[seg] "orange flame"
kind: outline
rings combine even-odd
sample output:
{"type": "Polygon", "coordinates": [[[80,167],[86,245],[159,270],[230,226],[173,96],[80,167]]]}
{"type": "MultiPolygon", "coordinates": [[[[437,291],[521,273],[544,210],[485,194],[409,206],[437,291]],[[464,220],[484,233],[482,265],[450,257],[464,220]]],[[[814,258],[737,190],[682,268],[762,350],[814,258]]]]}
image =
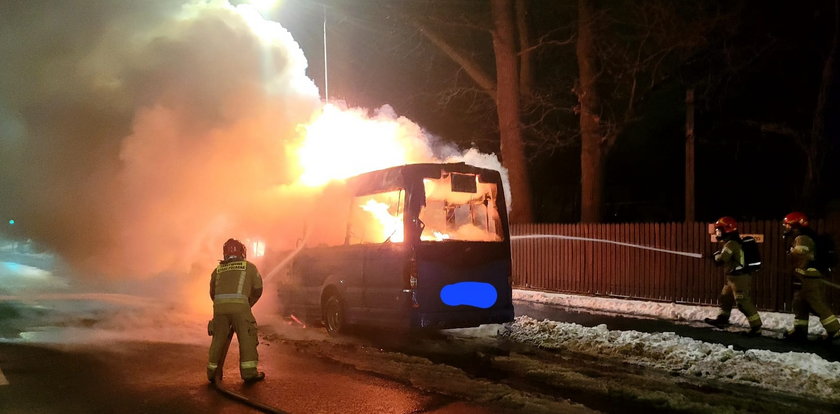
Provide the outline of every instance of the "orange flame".
{"type": "MultiPolygon", "coordinates": [[[[298,126],[302,136],[301,142],[291,150],[299,165],[298,183],[305,187],[319,188],[334,180],[342,180],[362,173],[406,164],[424,162],[437,162],[432,153],[423,130],[416,124],[404,117],[397,117],[389,106],[384,106],[370,114],[367,110],[356,108],[349,109],[326,103],[308,124],[298,126]]],[[[403,215],[399,208],[394,208],[394,201],[373,196],[354,208],[359,208],[360,217],[365,217],[356,225],[364,225],[365,229],[358,229],[358,234],[364,234],[364,242],[382,242],[389,238],[394,242],[402,242],[404,238],[403,215]]]]}
{"type": "MultiPolygon", "coordinates": [[[[325,104],[309,124],[299,126],[303,138],[293,153],[299,162],[299,184],[311,188],[319,188],[334,180],[342,180],[362,173],[411,163],[441,162],[433,156],[426,136],[420,127],[402,116],[398,118],[390,107],[384,106],[370,115],[363,109],[343,109],[331,104],[325,104]]],[[[421,236],[421,240],[498,240],[498,233],[488,230],[494,214],[483,201],[497,190],[493,184],[475,182],[476,192],[453,192],[451,178],[447,176],[438,180],[424,179],[425,190],[429,204],[425,216],[426,228],[421,236]]],[[[385,241],[402,242],[404,238],[402,203],[405,197],[399,190],[357,197],[352,206],[349,236],[351,243],[380,243],[385,241]]]]}
{"type": "Polygon", "coordinates": [[[392,115],[389,107],[384,107],[372,117],[360,109],[342,109],[332,104],[326,104],[310,124],[301,126],[304,131],[304,139],[296,152],[301,169],[300,183],[315,187],[323,185],[332,180],[343,179],[366,172],[410,163],[434,161],[421,128],[404,117],[397,118],[392,115]]]}
{"type": "Polygon", "coordinates": [[[382,241],[389,239],[393,242],[401,242],[404,240],[403,213],[392,215],[389,211],[389,204],[378,202],[372,199],[361,206],[363,210],[369,212],[376,221],[381,230],[379,234],[378,240],[382,241]]]}

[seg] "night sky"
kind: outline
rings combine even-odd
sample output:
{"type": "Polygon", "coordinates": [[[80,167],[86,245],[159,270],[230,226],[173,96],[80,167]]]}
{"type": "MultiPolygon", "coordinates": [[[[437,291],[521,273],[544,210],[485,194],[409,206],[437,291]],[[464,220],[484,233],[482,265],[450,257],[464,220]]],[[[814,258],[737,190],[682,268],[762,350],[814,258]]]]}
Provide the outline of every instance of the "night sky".
{"type": "MultiPolygon", "coordinates": [[[[810,134],[823,65],[830,51],[835,2],[737,2],[653,2],[597,1],[604,47],[622,42],[630,48],[638,38],[633,26],[643,24],[633,6],[638,3],[661,4],[686,19],[686,25],[710,26],[709,20],[717,16],[715,27],[703,29],[700,44],[665,61],[660,69],[666,73],[639,102],[636,120],[625,129],[607,162],[605,221],[679,221],[683,220],[685,89],[695,87],[696,187],[698,220],[712,220],[724,214],[744,219],[777,219],[793,209],[802,209],[818,217],[838,210],[838,94],[836,81],[827,96],[825,135],[834,148],[826,155],[822,187],[816,200],[808,205],[801,196],[805,160],[793,136],[766,127],[783,127],[785,133],[810,134]]],[[[323,20],[326,13],[330,96],[373,108],[386,103],[445,140],[498,153],[495,107],[487,97],[470,91],[477,87],[461,69],[414,30],[411,19],[421,19],[442,33],[492,74],[493,54],[489,32],[489,7],[485,1],[311,1],[289,0],[272,16],[289,29],[304,49],[310,65],[307,71],[323,92],[323,20]]],[[[579,216],[579,137],[573,89],[577,75],[574,41],[559,44],[575,37],[576,1],[529,0],[530,35],[546,42],[535,54],[536,89],[561,112],[542,120],[540,133],[526,133],[537,220],[545,222],[575,222],[579,216]]],[[[616,79],[623,72],[620,60],[608,55],[601,62],[606,78],[616,79]]],[[[676,42],[697,34],[675,32],[676,42]]],[[[612,99],[608,85],[602,91],[608,100],[612,99]]],[[[660,24],[662,31],[675,29],[660,24]]]]}

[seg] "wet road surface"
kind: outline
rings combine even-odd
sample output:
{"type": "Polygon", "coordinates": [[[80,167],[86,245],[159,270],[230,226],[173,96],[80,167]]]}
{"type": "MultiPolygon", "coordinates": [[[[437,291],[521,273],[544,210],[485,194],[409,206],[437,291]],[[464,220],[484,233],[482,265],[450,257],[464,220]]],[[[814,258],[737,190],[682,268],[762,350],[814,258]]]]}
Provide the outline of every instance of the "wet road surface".
{"type": "MultiPolygon", "coordinates": [[[[0,412],[13,414],[50,413],[249,413],[258,411],[227,399],[209,385],[205,378],[206,348],[200,346],[158,343],[115,343],[92,346],[40,346],[0,343],[0,366],[10,384],[0,386],[0,412]]],[[[241,393],[291,413],[453,413],[486,414],[504,412],[412,388],[401,382],[361,372],[346,366],[298,352],[294,346],[272,344],[261,348],[262,369],[268,377],[264,382],[248,385],[242,384],[236,368],[237,355],[234,350],[229,356],[224,384],[241,393]]]]}

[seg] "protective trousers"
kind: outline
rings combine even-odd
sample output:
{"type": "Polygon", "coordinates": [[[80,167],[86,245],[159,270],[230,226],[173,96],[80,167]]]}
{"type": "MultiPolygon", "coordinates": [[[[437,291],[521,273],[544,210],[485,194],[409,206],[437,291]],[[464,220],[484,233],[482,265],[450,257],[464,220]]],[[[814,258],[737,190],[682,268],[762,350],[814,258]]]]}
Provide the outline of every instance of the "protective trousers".
{"type": "Polygon", "coordinates": [[[809,313],[813,313],[819,317],[822,324],[830,337],[836,334],[840,329],[840,322],[826,303],[825,298],[825,285],[820,277],[805,277],[797,274],[794,285],[794,295],[792,305],[792,309],[794,312],[794,334],[807,335],[808,325],[809,313]]]}
{"type": "Polygon", "coordinates": [[[258,343],[256,322],[251,310],[232,313],[214,313],[214,317],[210,324],[210,328],[212,335],[212,340],[209,352],[209,360],[207,370],[208,379],[212,381],[218,368],[219,361],[223,359],[223,354],[227,349],[226,344],[234,331],[239,344],[240,374],[243,380],[257,376],[258,353],[257,348],[258,343]]]}
{"type": "Polygon", "coordinates": [[[748,274],[734,276],[732,275],[726,275],[726,283],[723,288],[719,299],[720,307],[720,315],[724,316],[728,319],[733,307],[737,305],[738,309],[745,315],[751,328],[760,327],[762,323],[760,316],[751,298],[752,276],[748,274]]]}

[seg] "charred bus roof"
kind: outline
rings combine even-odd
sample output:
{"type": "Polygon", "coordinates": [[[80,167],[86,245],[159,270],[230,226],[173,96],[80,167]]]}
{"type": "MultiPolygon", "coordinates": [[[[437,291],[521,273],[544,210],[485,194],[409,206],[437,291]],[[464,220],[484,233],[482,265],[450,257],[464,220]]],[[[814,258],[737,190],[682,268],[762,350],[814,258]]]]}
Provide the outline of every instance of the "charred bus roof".
{"type": "Polygon", "coordinates": [[[407,187],[412,183],[421,182],[423,178],[439,178],[442,171],[476,175],[481,182],[500,182],[500,173],[495,170],[477,167],[461,163],[426,163],[410,164],[373,171],[361,174],[347,179],[347,183],[358,194],[367,194],[407,187]]]}

